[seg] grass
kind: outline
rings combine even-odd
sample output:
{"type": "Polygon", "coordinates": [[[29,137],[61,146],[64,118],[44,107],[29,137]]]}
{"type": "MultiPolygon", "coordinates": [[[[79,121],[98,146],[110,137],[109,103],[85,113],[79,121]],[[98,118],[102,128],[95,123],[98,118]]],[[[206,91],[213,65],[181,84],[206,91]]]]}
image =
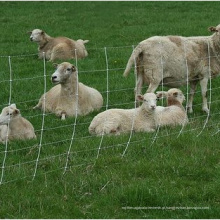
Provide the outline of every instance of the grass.
{"type": "MultiPolygon", "coordinates": [[[[29,141],[19,141],[11,142],[7,147],[7,154],[2,185],[0,185],[0,218],[138,218],[219,218],[219,185],[220,181],[219,140],[219,134],[213,135],[219,130],[219,104],[220,96],[218,90],[220,84],[218,79],[212,81],[212,101],[210,118],[203,131],[203,127],[207,116],[201,110],[201,96],[199,88],[195,99],[194,113],[189,116],[190,122],[180,135],[181,127],[160,129],[157,134],[138,133],[131,136],[127,134],[116,137],[104,137],[102,141],[100,137],[91,137],[88,132],[88,126],[97,112],[92,113],[85,117],[78,117],[75,126],[73,117],[62,122],[52,114],[46,114],[41,149],[39,147],[42,125],[42,112],[31,110],[42,94],[44,87],[43,75],[44,67],[42,60],[37,60],[37,45],[29,41],[29,37],[25,32],[38,28],[45,30],[51,36],[63,35],[75,39],[81,38],[91,40],[87,45],[89,56],[83,60],[78,60],[79,76],[80,81],[101,91],[104,99],[103,111],[107,107],[132,108],[134,104],[134,77],[131,73],[127,79],[123,78],[122,74],[132,50],[132,46],[153,35],[164,35],[205,36],[209,35],[207,28],[219,24],[218,14],[220,7],[220,2],[134,2],[0,2],[0,25],[1,29],[0,76],[0,104],[1,110],[9,101],[9,96],[11,87],[11,103],[15,102],[24,117],[31,121],[35,128],[38,139],[29,141]],[[105,49],[108,57],[109,81],[109,93],[106,92],[107,83],[105,49]],[[63,174],[66,163],[67,151],[70,149],[67,171],[63,174]],[[40,155],[36,175],[33,181],[39,149],[40,155]],[[12,82],[10,87],[9,60],[12,68],[12,82]],[[74,126],[76,128],[72,145],[70,145],[74,126]],[[121,157],[127,145],[130,140],[125,156],[121,157]],[[97,159],[98,150],[100,146],[99,157],[97,159]]],[[[47,61],[46,66],[47,91],[51,87],[50,76],[54,70],[51,63],[47,61]]],[[[0,162],[2,165],[5,155],[5,145],[0,144],[0,162]]],[[[182,91],[187,92],[184,86],[182,91]]]]}

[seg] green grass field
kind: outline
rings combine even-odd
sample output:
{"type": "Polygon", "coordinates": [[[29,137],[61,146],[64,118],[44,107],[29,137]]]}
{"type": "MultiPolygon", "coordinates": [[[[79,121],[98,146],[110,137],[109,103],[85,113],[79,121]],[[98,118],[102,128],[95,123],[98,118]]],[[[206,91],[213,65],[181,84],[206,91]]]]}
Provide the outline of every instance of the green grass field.
{"type": "MultiPolygon", "coordinates": [[[[37,58],[37,44],[30,42],[27,32],[37,28],[42,29],[51,36],[64,36],[74,39],[87,39],[91,41],[86,45],[89,55],[86,59],[78,60],[79,80],[84,83],[97,89],[102,93],[104,100],[102,111],[107,108],[133,108],[135,79],[132,72],[127,79],[123,77],[123,72],[134,45],[151,36],[160,35],[209,36],[208,27],[219,25],[220,2],[145,2],[0,2],[0,77],[0,110],[9,103],[16,103],[23,116],[32,122],[36,130],[37,140],[11,142],[7,147],[0,143],[0,177],[2,181],[0,188],[0,218],[103,218],[200,218],[220,218],[219,202],[220,166],[219,133],[215,133],[219,130],[220,83],[219,79],[212,80],[211,105],[211,113],[208,122],[204,128],[207,116],[201,110],[201,95],[199,86],[194,102],[194,113],[189,115],[190,123],[180,132],[182,128],[161,128],[158,133],[150,134],[145,133],[127,134],[115,137],[92,137],[87,130],[92,118],[99,112],[94,112],[84,117],[78,117],[76,121],[72,117],[63,122],[53,114],[46,114],[41,143],[42,112],[32,109],[42,94],[44,87],[44,62],[37,58]],[[67,171],[64,173],[69,148],[70,150],[67,171]],[[125,157],[121,156],[128,145],[125,157]],[[105,49],[107,53],[108,63],[106,63],[105,49]]],[[[47,90],[52,87],[50,77],[54,70],[51,62],[46,62],[46,82],[47,90]]],[[[186,93],[187,89],[183,86],[182,90],[186,93]]]]}

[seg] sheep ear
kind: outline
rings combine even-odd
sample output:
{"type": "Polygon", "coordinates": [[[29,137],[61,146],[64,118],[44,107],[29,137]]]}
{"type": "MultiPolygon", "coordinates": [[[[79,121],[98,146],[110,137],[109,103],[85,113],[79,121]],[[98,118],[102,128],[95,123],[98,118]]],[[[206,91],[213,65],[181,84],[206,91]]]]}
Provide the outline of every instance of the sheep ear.
{"type": "Polygon", "coordinates": [[[15,115],[21,114],[20,113],[19,109],[15,109],[14,112],[15,115]]]}
{"type": "Polygon", "coordinates": [[[160,92],[156,92],[157,99],[158,98],[162,98],[163,96],[162,92],[158,91],[160,92]]]}
{"type": "Polygon", "coordinates": [[[10,105],[11,106],[9,107],[16,108],[16,103],[15,105],[14,103],[10,105]]]}
{"type": "Polygon", "coordinates": [[[160,91],[156,92],[157,99],[158,98],[163,98],[165,95],[167,98],[168,93],[164,91],[160,91]]]}
{"type": "Polygon", "coordinates": [[[142,101],[143,103],[144,97],[145,96],[138,94],[136,97],[136,98],[138,101],[142,101]]]}
{"type": "Polygon", "coordinates": [[[76,70],[76,68],[73,64],[72,66],[72,71],[75,72],[76,70]]]}
{"type": "Polygon", "coordinates": [[[58,67],[58,64],[57,63],[53,63],[53,67],[56,68],[58,67]]]}
{"type": "Polygon", "coordinates": [[[212,26],[207,29],[211,32],[218,32],[218,30],[216,29],[217,28],[212,26]]]}
{"type": "Polygon", "coordinates": [[[89,40],[84,40],[83,42],[84,44],[89,42],[89,40]]]}

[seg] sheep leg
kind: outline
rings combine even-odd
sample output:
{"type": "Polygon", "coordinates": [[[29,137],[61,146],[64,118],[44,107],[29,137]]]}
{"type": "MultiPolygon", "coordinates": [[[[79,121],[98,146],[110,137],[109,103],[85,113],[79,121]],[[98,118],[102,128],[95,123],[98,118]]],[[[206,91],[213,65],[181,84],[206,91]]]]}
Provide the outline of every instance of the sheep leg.
{"type": "Polygon", "coordinates": [[[66,119],[66,115],[67,114],[63,113],[61,115],[61,120],[65,120],[66,119]]]}
{"type": "Polygon", "coordinates": [[[141,74],[137,74],[137,81],[136,86],[134,91],[135,95],[135,96],[141,94],[141,90],[143,85],[143,75],[141,74]]]}
{"type": "Polygon", "coordinates": [[[65,120],[66,118],[66,112],[61,109],[56,109],[55,112],[56,115],[62,119],[60,120],[65,120]]]}
{"type": "Polygon", "coordinates": [[[42,102],[40,100],[37,105],[33,107],[34,111],[36,109],[41,109],[42,107],[42,102]]]}
{"type": "Polygon", "coordinates": [[[187,111],[190,113],[194,112],[193,111],[192,107],[193,103],[194,96],[196,89],[196,88],[198,81],[194,81],[190,83],[190,95],[187,105],[187,111]]]}
{"type": "Polygon", "coordinates": [[[209,111],[207,103],[207,92],[208,78],[202,78],[204,79],[200,80],[201,91],[202,93],[203,105],[202,110],[206,112],[208,115],[209,111]]]}
{"type": "Polygon", "coordinates": [[[137,102],[137,106],[140,106],[140,103],[137,98],[137,95],[141,94],[141,90],[143,85],[143,75],[141,74],[137,74],[137,81],[136,86],[134,90],[135,96],[135,98],[137,102]]]}
{"type": "Polygon", "coordinates": [[[155,82],[151,82],[147,90],[147,93],[154,92],[155,92],[155,91],[158,87],[160,83],[161,82],[156,81],[155,82]]]}

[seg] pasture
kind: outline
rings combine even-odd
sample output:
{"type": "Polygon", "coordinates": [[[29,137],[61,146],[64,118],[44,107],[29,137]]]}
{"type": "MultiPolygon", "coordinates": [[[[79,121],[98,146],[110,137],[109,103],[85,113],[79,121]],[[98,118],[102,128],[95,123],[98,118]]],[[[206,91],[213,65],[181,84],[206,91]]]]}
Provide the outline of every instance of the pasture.
{"type": "MultiPolygon", "coordinates": [[[[68,61],[78,66],[79,81],[99,90],[104,98],[103,112],[106,108],[134,108],[134,95],[135,77],[132,71],[126,79],[122,76],[133,47],[150,36],[161,35],[206,36],[211,35],[207,29],[220,23],[219,17],[220,3],[216,2],[0,2],[0,46],[0,110],[9,103],[16,103],[23,116],[32,122],[36,130],[37,140],[23,141],[15,141],[5,145],[0,143],[0,176],[1,180],[0,191],[0,218],[103,218],[219,218],[219,206],[220,160],[219,139],[220,79],[212,79],[208,92],[211,109],[209,117],[201,110],[202,99],[199,85],[194,101],[194,112],[188,115],[190,122],[186,127],[162,128],[156,133],[132,133],[116,136],[92,137],[87,130],[92,119],[99,112],[94,112],[84,117],[80,116],[62,121],[53,114],[43,114],[38,110],[33,110],[44,90],[53,87],[50,78],[54,70],[52,63],[39,60],[37,56],[37,44],[30,42],[27,32],[37,28],[42,29],[52,37],[65,36],[75,40],[80,39],[91,41],[86,45],[89,55],[86,59],[68,61]]],[[[187,87],[181,87],[182,91],[187,94],[187,87]]]]}

